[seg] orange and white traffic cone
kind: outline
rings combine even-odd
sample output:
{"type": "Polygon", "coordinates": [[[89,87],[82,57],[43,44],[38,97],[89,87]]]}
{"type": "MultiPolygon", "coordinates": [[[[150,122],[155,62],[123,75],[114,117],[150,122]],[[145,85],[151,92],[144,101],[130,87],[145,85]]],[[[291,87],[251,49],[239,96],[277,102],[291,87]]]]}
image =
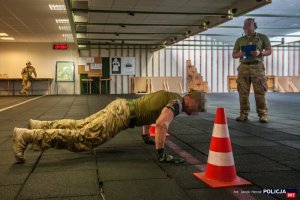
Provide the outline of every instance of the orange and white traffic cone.
{"type": "MultiPolygon", "coordinates": [[[[150,129],[149,127],[149,131],[150,137],[155,137],[156,124],[155,126],[155,124],[151,124],[150,129]]],[[[170,136],[171,135],[167,133],[166,136],[170,136]]]]}
{"type": "Polygon", "coordinates": [[[209,152],[208,159],[205,172],[198,173],[194,173],[195,177],[201,180],[213,188],[227,187],[236,186],[247,185],[251,185],[252,183],[236,175],[236,171],[229,134],[226,116],[224,108],[220,107],[217,108],[213,131],[210,146],[209,152]]]}

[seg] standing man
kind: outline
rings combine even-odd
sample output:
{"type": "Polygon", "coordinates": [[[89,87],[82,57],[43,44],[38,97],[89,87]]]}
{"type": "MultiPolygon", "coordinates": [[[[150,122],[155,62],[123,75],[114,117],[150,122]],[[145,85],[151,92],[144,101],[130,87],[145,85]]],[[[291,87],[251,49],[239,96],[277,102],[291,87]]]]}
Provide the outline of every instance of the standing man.
{"type": "Polygon", "coordinates": [[[232,54],[233,58],[240,58],[240,64],[238,68],[237,88],[239,93],[240,107],[240,115],[235,119],[238,121],[244,121],[248,120],[248,115],[250,111],[249,95],[251,83],[252,83],[254,91],[256,104],[256,110],[259,117],[259,121],[262,123],[268,123],[268,112],[267,103],[265,98],[265,94],[267,91],[267,79],[265,75],[265,68],[263,62],[263,57],[271,55],[272,51],[270,42],[267,36],[263,34],[256,32],[257,26],[255,19],[249,18],[244,21],[244,27],[243,27],[245,35],[244,35],[236,40],[233,52],[232,54]]]}
{"type": "Polygon", "coordinates": [[[22,91],[21,89],[20,94],[24,94],[27,95],[29,94],[29,90],[31,86],[31,83],[33,80],[32,74],[34,74],[36,78],[37,76],[36,71],[34,67],[32,66],[30,61],[28,61],[25,68],[23,68],[21,73],[23,81],[22,82],[22,91]]]}

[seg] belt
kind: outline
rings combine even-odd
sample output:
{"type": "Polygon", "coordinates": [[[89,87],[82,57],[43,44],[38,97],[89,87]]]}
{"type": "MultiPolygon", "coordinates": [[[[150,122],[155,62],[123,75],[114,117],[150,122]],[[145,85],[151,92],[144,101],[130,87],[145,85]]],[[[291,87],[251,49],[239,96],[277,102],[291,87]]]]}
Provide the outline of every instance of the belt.
{"type": "Polygon", "coordinates": [[[127,103],[128,107],[129,105],[130,113],[130,121],[129,126],[130,128],[134,128],[134,127],[136,123],[136,111],[135,106],[133,102],[134,101],[130,99],[126,99],[127,103]]]}
{"type": "Polygon", "coordinates": [[[242,64],[250,65],[254,65],[262,63],[261,61],[252,61],[250,62],[242,62],[242,64]]]}

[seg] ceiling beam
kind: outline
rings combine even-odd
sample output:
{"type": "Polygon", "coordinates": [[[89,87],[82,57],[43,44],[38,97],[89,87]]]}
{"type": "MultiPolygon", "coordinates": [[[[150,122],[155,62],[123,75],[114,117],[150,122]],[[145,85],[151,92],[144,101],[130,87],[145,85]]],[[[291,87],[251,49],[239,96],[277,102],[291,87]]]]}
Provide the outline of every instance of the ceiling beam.
{"type": "Polygon", "coordinates": [[[82,31],[76,31],[76,33],[87,34],[106,34],[123,35],[185,35],[185,33],[174,33],[160,32],[162,33],[156,32],[135,32],[137,33],[131,32],[98,32],[82,31]]]}
{"type": "Polygon", "coordinates": [[[204,25],[202,24],[146,24],[130,23],[100,23],[92,22],[94,23],[88,22],[75,22],[75,25],[85,25],[90,26],[88,25],[95,26],[122,26],[120,27],[129,26],[168,26],[173,27],[171,26],[180,27],[188,26],[197,27],[204,27],[204,25]]]}
{"type": "MultiPolygon", "coordinates": [[[[210,40],[195,40],[191,39],[189,40],[185,39],[187,40],[182,40],[181,42],[189,41],[192,42],[210,42],[210,40]]],[[[218,42],[231,43],[229,42],[233,43],[236,41],[234,40],[229,40],[231,41],[227,40],[217,40],[214,42],[218,42]]],[[[279,41],[272,41],[274,40],[270,41],[271,42],[282,42],[278,40],[279,41]]],[[[203,35],[202,33],[201,35],[203,35]]]]}
{"type": "Polygon", "coordinates": [[[112,39],[110,38],[106,39],[100,38],[102,39],[96,38],[77,38],[77,40],[90,40],[94,41],[97,40],[95,41],[109,40],[120,41],[124,40],[129,41],[161,41],[161,39],[131,39],[127,38],[121,39],[112,39]]]}
{"type": "MultiPolygon", "coordinates": [[[[80,50],[91,49],[107,49],[105,50],[112,49],[124,49],[121,45],[105,45],[99,46],[98,44],[98,47],[87,47],[89,46],[79,48],[80,50]],[[111,47],[112,46],[114,47],[111,47]],[[119,47],[120,46],[122,47],[119,47]]],[[[126,49],[152,49],[153,51],[157,51],[158,49],[157,47],[153,47],[151,48],[144,45],[140,45],[142,46],[136,48],[135,46],[127,47],[126,49]],[[144,46],[146,47],[141,47],[144,46]]],[[[299,46],[282,46],[284,47],[289,47],[291,51],[300,51],[300,50],[299,46]],[[297,47],[295,48],[290,48],[292,47],[297,47]]],[[[176,50],[199,50],[199,49],[192,46],[189,46],[192,48],[178,48],[177,46],[176,50]]],[[[218,49],[217,47],[210,48],[206,47],[207,48],[201,48],[201,50],[205,50],[218,49]]],[[[168,46],[164,48],[167,50],[174,50],[173,46],[168,46]]],[[[233,49],[233,46],[223,46],[230,49],[233,49]]],[[[277,46],[274,48],[278,48],[281,47],[281,46],[277,46]]]]}
{"type": "Polygon", "coordinates": [[[127,43],[77,43],[80,45],[88,45],[93,46],[106,45],[110,45],[125,46],[123,45],[128,46],[156,46],[156,47],[161,45],[159,44],[143,44],[127,43]]]}
{"type": "MultiPolygon", "coordinates": [[[[200,50],[200,48],[189,47],[179,48],[177,46],[176,50],[200,50]]],[[[300,48],[290,48],[289,51],[299,52],[300,50],[300,48]]],[[[211,49],[216,50],[220,50],[222,49],[212,48],[201,48],[201,50],[213,50],[211,49]]],[[[168,47],[164,48],[167,50],[174,50],[174,48],[168,47]]],[[[228,48],[232,50],[233,50],[233,47],[227,47],[228,50],[228,48]]],[[[155,49],[154,49],[155,51],[157,50],[155,49]]]]}
{"type": "MultiPolygon", "coordinates": [[[[239,37],[242,35],[232,34],[199,34],[197,35],[208,36],[218,36],[233,37],[239,37]]],[[[266,36],[273,37],[300,37],[300,35],[268,35],[266,36]]]]}
{"type": "Polygon", "coordinates": [[[213,13],[195,12],[178,12],[156,11],[143,11],[125,10],[110,10],[92,9],[86,9],[76,8],[72,8],[73,13],[74,12],[78,12],[99,13],[111,13],[124,14],[128,14],[133,16],[136,14],[145,14],[164,15],[190,15],[207,16],[232,16],[232,14],[230,13],[213,13]]]}
{"type": "MultiPolygon", "coordinates": [[[[173,45],[169,45],[172,46],[186,47],[184,46],[193,47],[234,47],[234,45],[217,44],[211,45],[204,44],[198,45],[200,44],[196,45],[198,44],[193,45],[195,44],[175,44],[173,45]]],[[[287,45],[276,45],[276,47],[300,47],[300,45],[291,45],[285,44],[287,45]]]]}
{"type": "MultiPolygon", "coordinates": [[[[156,41],[160,41],[162,40],[146,39],[95,39],[83,38],[79,38],[78,37],[77,42],[81,44],[82,42],[80,41],[84,41],[85,43],[85,44],[89,41],[109,41],[113,42],[118,41],[122,42],[123,41],[156,41]]],[[[208,43],[213,42],[233,43],[235,43],[235,41],[218,41],[200,40],[183,40],[180,42],[204,42],[208,43]]],[[[281,43],[281,41],[269,41],[272,42],[276,42],[281,43]]],[[[161,43],[157,43],[159,44],[151,44],[152,45],[161,45],[161,43]]],[[[99,43],[102,44],[108,44],[105,42],[99,43]]],[[[230,44],[224,44],[224,46],[228,46],[230,44]]],[[[111,43],[114,44],[123,44],[121,43],[111,43]]],[[[122,43],[128,45],[130,44],[124,43],[122,43]]],[[[150,44],[146,44],[149,45],[151,45],[150,44]]],[[[91,44],[93,44],[92,42],[91,44]]],[[[211,46],[210,44],[209,46],[211,46]]]]}
{"type": "Polygon", "coordinates": [[[243,16],[250,17],[265,17],[280,18],[300,18],[300,15],[296,15],[284,14],[246,14],[243,16]]]}
{"type": "MultiPolygon", "coordinates": [[[[83,50],[98,49],[103,49],[107,50],[112,49],[124,49],[123,47],[105,47],[99,46],[101,47],[92,47],[88,48],[88,47],[79,48],[79,50],[83,50]]],[[[149,49],[153,51],[157,51],[159,49],[155,48],[143,47],[138,47],[139,50],[140,49],[146,49],[150,50],[149,49]]],[[[129,49],[129,50],[132,49],[132,50],[137,49],[136,47],[130,47],[125,49],[129,49]]]]}
{"type": "MultiPolygon", "coordinates": [[[[300,29],[300,26],[293,26],[295,27],[287,26],[263,26],[259,25],[259,29],[300,29]]],[[[238,29],[243,29],[243,26],[218,26],[213,28],[223,28],[238,29]]]]}

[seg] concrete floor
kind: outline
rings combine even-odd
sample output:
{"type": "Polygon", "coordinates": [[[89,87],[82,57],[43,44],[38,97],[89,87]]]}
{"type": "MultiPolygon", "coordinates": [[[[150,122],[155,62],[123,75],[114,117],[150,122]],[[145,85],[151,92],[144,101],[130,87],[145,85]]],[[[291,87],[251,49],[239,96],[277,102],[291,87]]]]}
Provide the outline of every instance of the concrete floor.
{"type": "MultiPolygon", "coordinates": [[[[285,199],[283,195],[253,194],[252,191],[260,191],[264,189],[298,189],[298,198],[300,189],[300,94],[285,94],[269,93],[268,98],[270,113],[270,124],[260,124],[256,115],[252,96],[251,99],[252,111],[249,122],[237,122],[233,120],[239,111],[238,98],[236,93],[227,94],[207,94],[207,113],[201,113],[197,116],[188,117],[183,114],[176,117],[169,130],[170,136],[167,142],[169,152],[182,155],[188,160],[185,164],[179,165],[157,163],[154,147],[143,143],[140,136],[141,128],[129,129],[122,132],[109,142],[97,148],[94,152],[74,153],[63,150],[52,149],[42,152],[35,152],[29,149],[26,152],[27,162],[22,165],[15,165],[11,148],[12,144],[11,135],[14,127],[26,127],[28,119],[32,118],[36,119],[47,120],[62,118],[74,118],[79,119],[89,115],[99,110],[117,96],[53,96],[43,97],[19,106],[0,112],[0,199],[100,199],[104,197],[108,200],[139,199],[171,200],[200,199],[285,199]],[[222,106],[226,108],[235,162],[238,175],[252,182],[252,186],[218,189],[212,189],[202,182],[193,177],[192,173],[201,171],[205,169],[216,106],[222,106]],[[241,194],[242,191],[250,192],[250,194],[241,194]]],[[[33,97],[0,97],[0,110],[9,106],[28,100],[33,97]]]]}

